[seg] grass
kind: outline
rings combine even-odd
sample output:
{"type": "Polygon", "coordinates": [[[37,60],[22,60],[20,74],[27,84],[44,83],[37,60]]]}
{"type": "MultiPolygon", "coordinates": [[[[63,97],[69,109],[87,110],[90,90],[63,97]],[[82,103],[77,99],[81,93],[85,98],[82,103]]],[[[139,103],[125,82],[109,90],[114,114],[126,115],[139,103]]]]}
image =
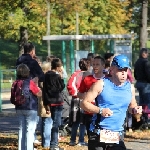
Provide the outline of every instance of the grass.
{"type": "Polygon", "coordinates": [[[2,83],[1,86],[2,90],[10,89],[12,84],[10,83],[2,83]]]}

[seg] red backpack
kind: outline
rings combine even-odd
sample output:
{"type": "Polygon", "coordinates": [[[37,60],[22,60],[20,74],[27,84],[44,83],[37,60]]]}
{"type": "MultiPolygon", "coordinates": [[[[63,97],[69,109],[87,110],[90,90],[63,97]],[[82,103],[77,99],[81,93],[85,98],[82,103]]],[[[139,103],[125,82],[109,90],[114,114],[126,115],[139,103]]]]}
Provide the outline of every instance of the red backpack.
{"type": "Polygon", "coordinates": [[[74,72],[69,79],[67,85],[67,89],[69,93],[69,95],[74,96],[76,96],[76,89],[78,89],[82,80],[83,74],[84,73],[80,70],[78,70],[74,72]],[[75,79],[75,88],[73,84],[73,83],[75,79]],[[76,81],[75,78],[75,76],[76,77],[76,81]]]}
{"type": "Polygon", "coordinates": [[[29,92],[24,92],[24,80],[17,80],[13,82],[11,89],[11,95],[10,99],[11,103],[17,106],[24,104],[26,100],[27,95],[24,93],[28,93],[29,92]]]}

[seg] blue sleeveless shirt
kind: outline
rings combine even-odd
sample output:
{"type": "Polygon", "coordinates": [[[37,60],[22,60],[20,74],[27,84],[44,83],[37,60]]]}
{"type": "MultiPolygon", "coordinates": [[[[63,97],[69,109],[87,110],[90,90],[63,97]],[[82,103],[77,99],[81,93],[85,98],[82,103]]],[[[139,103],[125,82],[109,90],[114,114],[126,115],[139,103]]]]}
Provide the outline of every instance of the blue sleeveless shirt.
{"type": "MultiPolygon", "coordinates": [[[[108,108],[113,111],[113,115],[108,117],[106,117],[100,116],[100,119],[97,125],[96,124],[99,115],[95,114],[93,115],[92,122],[90,126],[90,131],[92,131],[99,128],[106,129],[113,131],[123,131],[123,126],[126,115],[126,112],[128,107],[130,103],[132,98],[131,87],[131,83],[127,81],[121,86],[117,86],[113,83],[108,78],[104,78],[106,79],[103,79],[104,83],[103,89],[101,93],[97,96],[97,105],[101,108],[108,108]],[[98,125],[100,127],[95,127],[98,125]]],[[[100,133],[100,130],[99,131],[100,133]]]]}

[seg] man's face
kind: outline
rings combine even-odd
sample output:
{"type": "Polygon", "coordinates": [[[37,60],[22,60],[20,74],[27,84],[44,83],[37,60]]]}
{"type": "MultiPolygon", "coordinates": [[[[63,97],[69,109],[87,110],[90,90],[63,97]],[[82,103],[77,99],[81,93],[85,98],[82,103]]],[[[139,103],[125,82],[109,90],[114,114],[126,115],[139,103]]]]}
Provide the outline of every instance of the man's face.
{"type": "Polygon", "coordinates": [[[35,53],[35,49],[36,48],[32,49],[32,54],[31,52],[32,58],[37,55],[35,53]]]}
{"type": "Polygon", "coordinates": [[[143,58],[148,58],[149,54],[148,52],[143,52],[143,58]]]}
{"type": "Polygon", "coordinates": [[[119,67],[113,66],[111,70],[111,73],[114,78],[121,83],[123,83],[127,80],[127,76],[128,68],[126,67],[121,69],[117,68],[119,67]]]}
{"type": "Polygon", "coordinates": [[[104,65],[101,64],[101,60],[99,59],[94,59],[92,64],[93,68],[93,70],[94,74],[98,74],[102,72],[104,68],[104,65]]]}

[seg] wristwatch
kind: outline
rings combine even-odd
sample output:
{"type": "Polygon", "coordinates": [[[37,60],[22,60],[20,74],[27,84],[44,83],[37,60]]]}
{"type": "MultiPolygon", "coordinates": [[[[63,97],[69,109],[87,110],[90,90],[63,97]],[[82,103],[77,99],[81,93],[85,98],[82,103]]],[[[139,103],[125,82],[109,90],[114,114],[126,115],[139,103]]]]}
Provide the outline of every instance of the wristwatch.
{"type": "Polygon", "coordinates": [[[98,114],[102,114],[102,112],[103,108],[101,108],[100,107],[99,112],[98,114]]]}

